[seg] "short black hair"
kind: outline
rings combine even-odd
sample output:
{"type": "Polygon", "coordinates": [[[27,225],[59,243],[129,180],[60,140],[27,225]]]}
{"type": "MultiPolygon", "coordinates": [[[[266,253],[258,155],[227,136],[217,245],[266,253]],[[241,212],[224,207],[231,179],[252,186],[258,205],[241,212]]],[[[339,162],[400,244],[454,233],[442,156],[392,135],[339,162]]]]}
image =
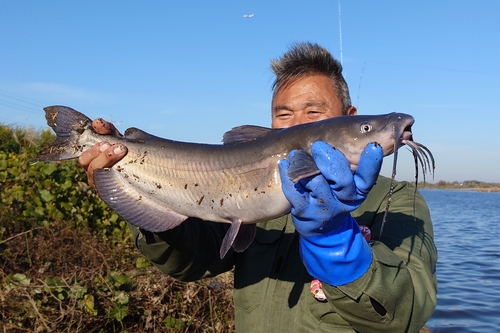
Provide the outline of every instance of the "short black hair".
{"type": "Polygon", "coordinates": [[[271,60],[271,68],[276,77],[272,87],[273,91],[273,95],[284,85],[292,79],[302,78],[306,76],[320,74],[330,77],[333,81],[336,95],[341,101],[343,114],[347,114],[348,109],[351,107],[351,101],[347,84],[342,74],[342,66],[339,61],[334,58],[329,51],[319,45],[308,42],[297,42],[292,44],[289,50],[279,58],[271,60]]]}

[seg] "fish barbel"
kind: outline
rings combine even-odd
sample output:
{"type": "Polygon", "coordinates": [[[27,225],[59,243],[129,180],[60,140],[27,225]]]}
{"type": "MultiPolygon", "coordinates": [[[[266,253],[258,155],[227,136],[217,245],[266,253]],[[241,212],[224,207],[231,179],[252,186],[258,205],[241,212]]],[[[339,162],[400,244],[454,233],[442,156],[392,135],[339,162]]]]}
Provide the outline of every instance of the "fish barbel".
{"type": "Polygon", "coordinates": [[[92,127],[92,120],[76,110],[62,106],[51,106],[45,108],[47,122],[57,135],[55,143],[35,159],[35,161],[56,161],[77,158],[84,151],[99,142],[121,143],[127,146],[128,154],[111,168],[97,169],[94,173],[94,183],[99,196],[122,217],[137,227],[154,232],[160,232],[176,227],[189,217],[196,217],[204,220],[231,224],[221,246],[221,258],[225,255],[231,246],[238,252],[245,250],[253,240],[256,228],[255,223],[272,219],[288,213],[292,207],[282,192],[278,166],[279,160],[286,158],[291,150],[300,150],[306,153],[289,168],[288,176],[295,181],[319,173],[310,154],[311,144],[316,141],[323,141],[340,150],[346,157],[354,171],[364,148],[368,143],[375,142],[382,146],[384,157],[395,152],[395,160],[398,148],[405,144],[412,149],[418,175],[418,162],[422,166],[424,173],[434,167],[434,161],[431,153],[426,147],[412,140],[411,126],[415,122],[412,116],[400,113],[377,115],[342,116],[282,129],[273,129],[250,125],[237,127],[224,134],[223,144],[204,144],[174,141],[154,136],[135,128],[128,128],[123,137],[97,134],[92,127]]]}

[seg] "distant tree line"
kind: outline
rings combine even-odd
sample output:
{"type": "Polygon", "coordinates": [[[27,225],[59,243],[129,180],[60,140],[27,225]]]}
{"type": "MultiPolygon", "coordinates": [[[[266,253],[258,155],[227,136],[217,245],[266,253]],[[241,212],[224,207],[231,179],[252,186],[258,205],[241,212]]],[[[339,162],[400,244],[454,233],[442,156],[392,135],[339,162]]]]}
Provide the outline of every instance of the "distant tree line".
{"type": "Polygon", "coordinates": [[[494,183],[484,182],[476,180],[468,180],[460,182],[458,181],[449,182],[441,180],[434,184],[426,183],[424,184],[423,182],[419,183],[419,188],[436,188],[459,189],[487,189],[500,188],[500,183],[494,183]]]}

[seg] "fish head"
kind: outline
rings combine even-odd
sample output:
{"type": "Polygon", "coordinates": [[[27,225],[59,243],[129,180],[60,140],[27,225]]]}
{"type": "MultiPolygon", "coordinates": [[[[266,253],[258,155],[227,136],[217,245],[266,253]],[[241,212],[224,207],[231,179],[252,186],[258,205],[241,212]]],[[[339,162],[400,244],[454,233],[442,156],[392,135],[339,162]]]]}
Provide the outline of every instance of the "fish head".
{"type": "Polygon", "coordinates": [[[351,169],[356,170],[361,153],[368,144],[374,142],[378,143],[383,149],[384,156],[391,155],[407,142],[412,140],[412,136],[411,127],[414,123],[414,119],[411,115],[400,113],[392,113],[383,115],[372,115],[344,116],[339,119],[341,125],[335,127],[335,132],[336,139],[331,138],[336,147],[342,151],[351,164],[351,169]]]}
{"type": "Polygon", "coordinates": [[[411,128],[414,123],[414,118],[410,115],[402,113],[391,113],[381,117],[375,116],[365,123],[361,123],[360,127],[360,131],[365,131],[367,138],[374,138],[369,142],[376,142],[382,146],[385,157],[393,153],[403,145],[405,141],[412,141],[413,136],[411,128]]]}
{"type": "Polygon", "coordinates": [[[376,142],[382,147],[384,157],[389,155],[394,154],[393,170],[393,178],[396,173],[397,155],[398,149],[403,146],[407,146],[411,151],[415,160],[416,175],[418,181],[418,175],[419,165],[421,166],[425,183],[425,174],[429,173],[433,175],[435,164],[434,158],[430,150],[425,146],[413,140],[412,126],[414,123],[414,118],[410,115],[402,113],[391,113],[391,114],[371,116],[346,116],[346,123],[342,134],[344,147],[338,147],[350,162],[351,170],[355,171],[359,163],[359,159],[366,145],[372,142],[376,142]]]}

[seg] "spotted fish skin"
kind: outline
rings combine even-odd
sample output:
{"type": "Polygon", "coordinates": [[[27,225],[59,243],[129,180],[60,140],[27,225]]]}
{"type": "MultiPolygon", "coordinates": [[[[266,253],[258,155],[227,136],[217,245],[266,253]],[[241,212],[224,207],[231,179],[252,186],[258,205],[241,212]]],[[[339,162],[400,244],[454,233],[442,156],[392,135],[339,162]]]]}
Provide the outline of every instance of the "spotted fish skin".
{"type": "Polygon", "coordinates": [[[292,179],[300,179],[301,175],[310,175],[318,172],[309,154],[311,144],[316,141],[323,141],[342,151],[355,171],[362,151],[369,142],[376,142],[381,145],[386,156],[398,149],[403,140],[411,140],[411,126],[414,121],[412,116],[400,113],[359,116],[343,116],[281,129],[272,129],[256,126],[239,126],[224,134],[223,144],[203,144],[173,141],[154,136],[136,128],[129,128],[123,137],[103,136],[93,131],[91,119],[71,108],[63,106],[51,106],[45,108],[47,122],[57,135],[56,142],[38,157],[35,161],[56,161],[77,158],[82,152],[101,141],[126,145],[129,153],[111,168],[95,170],[94,183],[100,197],[121,216],[137,227],[154,232],[169,230],[179,225],[188,217],[195,217],[208,221],[231,224],[221,249],[221,257],[232,247],[241,252],[252,242],[256,223],[274,218],[289,213],[291,206],[282,193],[278,165],[279,160],[286,158],[291,150],[301,150],[305,152],[304,164],[290,171],[293,175],[292,179]],[[248,234],[238,236],[240,230],[248,234]],[[237,238],[244,239],[240,243],[237,238]]]}

